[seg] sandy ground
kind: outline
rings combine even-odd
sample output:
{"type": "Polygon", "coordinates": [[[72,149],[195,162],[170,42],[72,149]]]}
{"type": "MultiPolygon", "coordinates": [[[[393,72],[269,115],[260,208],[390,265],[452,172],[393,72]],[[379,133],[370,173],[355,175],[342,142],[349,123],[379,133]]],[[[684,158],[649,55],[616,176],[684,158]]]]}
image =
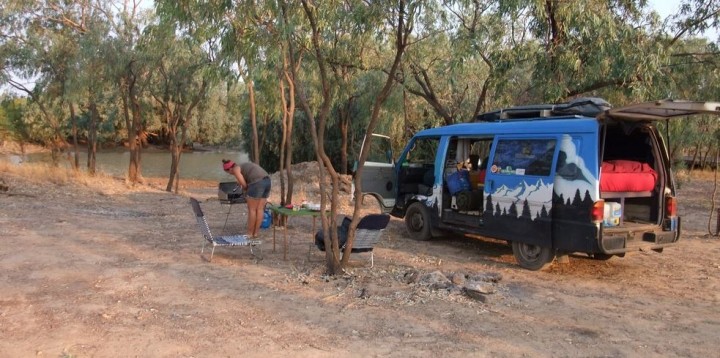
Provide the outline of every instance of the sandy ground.
{"type": "MultiPolygon", "coordinates": [[[[9,190],[0,194],[0,357],[159,357],[282,356],[305,357],[355,356],[410,357],[438,356],[459,357],[716,357],[720,330],[720,240],[706,234],[712,181],[684,179],[680,194],[685,233],[680,243],[662,253],[639,252],[606,261],[594,261],[582,255],[571,255],[569,264],[555,264],[543,273],[524,270],[515,264],[510,247],[501,242],[455,237],[416,243],[406,235],[403,221],[394,218],[375,254],[375,267],[369,268],[366,255],[354,255],[345,275],[324,276],[324,254],[310,249],[311,219],[294,217],[289,224],[290,243],[288,260],[283,260],[281,246],[272,251],[272,229],[264,231],[264,260],[255,260],[247,248],[217,249],[212,263],[199,253],[202,243],[187,197],[199,197],[214,232],[244,231],[245,205],[223,206],[217,200],[217,182],[186,182],[181,196],[162,191],[164,182],[129,189],[121,180],[109,178],[78,184],[57,184],[0,170],[0,180],[9,190]],[[436,289],[410,279],[437,271],[454,278],[498,274],[502,280],[491,284],[494,291],[479,301],[456,289],[436,289]]],[[[312,189],[300,190],[311,200],[312,189]]]]}

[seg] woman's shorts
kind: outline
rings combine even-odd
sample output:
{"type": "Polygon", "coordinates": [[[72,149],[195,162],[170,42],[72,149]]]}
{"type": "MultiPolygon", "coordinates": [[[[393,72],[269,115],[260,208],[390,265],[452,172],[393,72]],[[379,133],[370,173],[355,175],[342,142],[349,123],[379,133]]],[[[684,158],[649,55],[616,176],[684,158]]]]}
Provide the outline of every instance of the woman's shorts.
{"type": "Polygon", "coordinates": [[[248,185],[248,189],[246,194],[249,198],[258,199],[268,198],[270,193],[271,185],[271,181],[269,177],[266,177],[258,181],[248,185]]]}

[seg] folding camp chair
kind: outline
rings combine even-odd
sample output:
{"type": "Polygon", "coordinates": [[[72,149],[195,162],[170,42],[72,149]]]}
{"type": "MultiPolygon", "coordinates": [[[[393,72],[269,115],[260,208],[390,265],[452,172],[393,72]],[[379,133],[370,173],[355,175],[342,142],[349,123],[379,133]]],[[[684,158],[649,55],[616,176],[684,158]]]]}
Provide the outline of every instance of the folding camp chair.
{"type": "MultiPolygon", "coordinates": [[[[362,218],[358,224],[351,253],[355,253],[370,252],[370,257],[371,269],[374,265],[374,256],[373,249],[376,244],[381,240],[382,234],[390,220],[390,216],[386,214],[369,214],[362,218]]],[[[351,218],[345,217],[342,223],[338,228],[338,236],[340,251],[343,252],[347,242],[347,233],[351,222],[351,218]]],[[[325,247],[322,230],[319,230],[315,237],[315,243],[319,250],[325,251],[325,247]]]]}
{"type": "Polygon", "coordinates": [[[214,252],[216,246],[249,246],[251,254],[259,260],[262,260],[262,249],[260,245],[263,242],[259,240],[252,240],[246,235],[233,235],[213,236],[199,203],[195,198],[190,198],[190,202],[196,217],[197,223],[201,231],[204,238],[201,254],[204,253],[204,246],[209,242],[212,246],[211,255],[209,259],[211,263],[214,252]]]}

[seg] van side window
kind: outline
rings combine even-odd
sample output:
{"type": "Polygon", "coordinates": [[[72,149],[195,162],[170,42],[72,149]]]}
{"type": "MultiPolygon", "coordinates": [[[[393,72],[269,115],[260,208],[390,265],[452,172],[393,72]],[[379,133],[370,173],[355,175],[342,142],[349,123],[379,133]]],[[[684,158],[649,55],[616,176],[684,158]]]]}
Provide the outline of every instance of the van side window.
{"type": "Polygon", "coordinates": [[[504,139],[498,141],[497,147],[491,169],[492,173],[501,174],[544,176],[550,176],[556,145],[556,139],[504,139]]]}
{"type": "Polygon", "coordinates": [[[370,148],[366,162],[386,163],[391,164],[393,163],[391,143],[389,139],[387,140],[382,140],[386,138],[374,138],[373,142],[370,148]]]}

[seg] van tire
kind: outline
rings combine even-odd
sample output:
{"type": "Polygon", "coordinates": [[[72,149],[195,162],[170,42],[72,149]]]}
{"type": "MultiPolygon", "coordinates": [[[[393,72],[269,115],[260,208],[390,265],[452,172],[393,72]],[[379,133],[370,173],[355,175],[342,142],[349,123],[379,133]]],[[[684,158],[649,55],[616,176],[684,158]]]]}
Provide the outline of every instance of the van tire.
{"type": "Polygon", "coordinates": [[[430,215],[427,208],[421,202],[415,202],[408,207],[405,216],[405,222],[408,233],[412,239],[420,241],[426,241],[432,239],[431,220],[430,215]]]}
{"type": "Polygon", "coordinates": [[[550,266],[555,257],[555,250],[549,247],[538,246],[515,241],[512,241],[512,250],[517,262],[523,268],[535,271],[545,269],[550,266]]]}

